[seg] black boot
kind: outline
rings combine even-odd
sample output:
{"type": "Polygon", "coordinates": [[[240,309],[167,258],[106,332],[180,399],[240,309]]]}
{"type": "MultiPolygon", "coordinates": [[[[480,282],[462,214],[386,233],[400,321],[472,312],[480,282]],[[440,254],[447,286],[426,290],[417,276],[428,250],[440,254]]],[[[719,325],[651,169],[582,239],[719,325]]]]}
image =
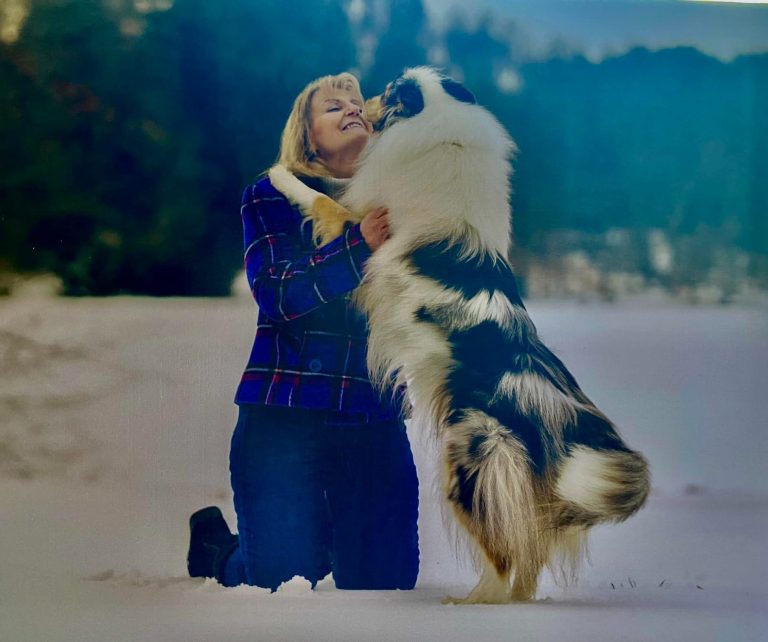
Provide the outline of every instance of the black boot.
{"type": "Polygon", "coordinates": [[[196,577],[217,578],[221,567],[229,555],[238,546],[238,537],[230,532],[221,512],[216,506],[210,506],[194,513],[190,518],[190,543],[187,558],[187,566],[190,577],[196,577]]]}

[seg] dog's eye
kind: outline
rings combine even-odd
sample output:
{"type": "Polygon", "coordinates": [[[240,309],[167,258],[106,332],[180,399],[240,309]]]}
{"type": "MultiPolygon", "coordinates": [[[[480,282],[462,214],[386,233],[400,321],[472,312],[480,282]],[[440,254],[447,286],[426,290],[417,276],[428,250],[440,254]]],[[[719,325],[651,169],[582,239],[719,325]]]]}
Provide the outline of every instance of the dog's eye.
{"type": "Polygon", "coordinates": [[[424,99],[420,89],[415,81],[411,79],[406,79],[396,82],[393,91],[393,97],[397,100],[399,113],[405,117],[411,117],[420,113],[424,107],[424,99]]]}

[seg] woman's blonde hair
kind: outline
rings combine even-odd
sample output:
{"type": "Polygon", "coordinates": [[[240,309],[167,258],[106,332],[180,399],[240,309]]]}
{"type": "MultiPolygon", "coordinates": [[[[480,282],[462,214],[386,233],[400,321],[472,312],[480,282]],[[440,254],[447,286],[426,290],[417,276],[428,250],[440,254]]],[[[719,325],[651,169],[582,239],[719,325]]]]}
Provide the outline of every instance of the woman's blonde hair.
{"type": "Polygon", "coordinates": [[[321,77],[309,83],[296,98],[281,137],[279,157],[277,162],[293,173],[299,175],[328,177],[332,175],[324,163],[316,155],[311,148],[309,138],[309,132],[311,124],[311,102],[318,90],[344,90],[356,93],[363,102],[359,83],[356,77],[349,73],[345,72],[337,75],[330,75],[321,77]]]}

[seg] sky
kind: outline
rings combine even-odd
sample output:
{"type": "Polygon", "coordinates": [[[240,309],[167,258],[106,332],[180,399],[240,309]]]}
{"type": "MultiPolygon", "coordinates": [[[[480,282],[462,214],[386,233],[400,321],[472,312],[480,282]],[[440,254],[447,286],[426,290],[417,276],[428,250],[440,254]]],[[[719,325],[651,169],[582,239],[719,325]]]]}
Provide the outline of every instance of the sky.
{"type": "Polygon", "coordinates": [[[475,0],[469,10],[463,0],[424,0],[429,12],[438,23],[458,7],[465,11],[479,13],[487,9],[498,15],[513,19],[524,33],[533,52],[543,52],[552,40],[556,39],[596,60],[612,54],[620,54],[637,44],[652,49],[678,46],[694,46],[707,53],[727,61],[740,54],[768,51],[768,1],[761,4],[680,0],[475,0]]]}

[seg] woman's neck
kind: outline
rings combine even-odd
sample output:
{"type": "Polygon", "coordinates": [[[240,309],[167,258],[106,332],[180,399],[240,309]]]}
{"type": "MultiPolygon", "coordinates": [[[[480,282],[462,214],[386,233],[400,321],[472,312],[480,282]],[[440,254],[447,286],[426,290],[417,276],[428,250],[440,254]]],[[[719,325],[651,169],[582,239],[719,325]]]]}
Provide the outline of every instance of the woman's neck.
{"type": "Polygon", "coordinates": [[[321,181],[323,185],[323,191],[332,198],[336,199],[348,184],[350,179],[348,178],[330,176],[328,177],[322,177],[321,181]]]}
{"type": "Polygon", "coordinates": [[[340,179],[348,179],[352,177],[356,169],[357,154],[355,157],[339,157],[327,160],[323,162],[334,177],[340,179]]]}

